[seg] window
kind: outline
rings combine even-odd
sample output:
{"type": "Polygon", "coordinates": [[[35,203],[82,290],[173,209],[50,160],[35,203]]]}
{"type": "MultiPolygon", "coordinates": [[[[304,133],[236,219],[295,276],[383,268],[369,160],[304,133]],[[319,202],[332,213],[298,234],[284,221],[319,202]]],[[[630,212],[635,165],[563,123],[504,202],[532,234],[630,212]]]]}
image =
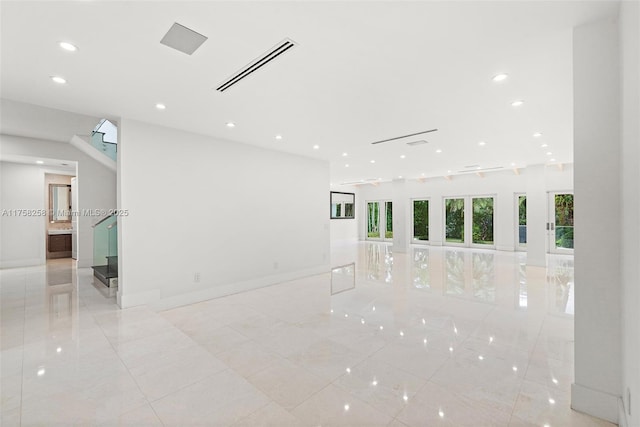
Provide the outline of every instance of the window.
{"type": "Polygon", "coordinates": [[[465,241],[464,224],[465,198],[447,198],[445,201],[445,241],[449,243],[454,243],[463,244],[465,241]]]}
{"type": "Polygon", "coordinates": [[[413,240],[417,242],[424,241],[429,241],[429,200],[413,200],[413,240]]]}

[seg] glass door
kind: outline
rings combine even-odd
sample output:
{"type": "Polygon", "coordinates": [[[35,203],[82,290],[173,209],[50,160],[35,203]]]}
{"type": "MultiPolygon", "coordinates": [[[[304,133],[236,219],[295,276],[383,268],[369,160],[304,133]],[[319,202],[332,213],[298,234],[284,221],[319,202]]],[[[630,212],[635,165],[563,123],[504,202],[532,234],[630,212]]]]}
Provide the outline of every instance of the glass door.
{"type": "Polygon", "coordinates": [[[554,253],[559,253],[572,254],[574,246],[574,198],[572,193],[568,192],[549,193],[549,221],[547,224],[547,232],[549,240],[549,252],[554,253]]]}
{"type": "Polygon", "coordinates": [[[477,246],[486,247],[494,247],[494,197],[471,197],[472,213],[472,244],[477,246]]]}
{"type": "Polygon", "coordinates": [[[445,198],[444,208],[445,210],[445,243],[452,245],[465,245],[465,198],[445,198]]]}
{"type": "Polygon", "coordinates": [[[429,240],[429,200],[413,200],[413,232],[412,239],[414,243],[427,243],[429,240]]]}
{"type": "Polygon", "coordinates": [[[385,225],[385,240],[393,240],[393,230],[392,203],[393,202],[389,201],[384,202],[385,210],[385,216],[386,220],[385,225]]]}
{"type": "Polygon", "coordinates": [[[525,250],[527,241],[527,223],[526,200],[527,199],[525,194],[516,194],[515,199],[516,207],[515,205],[516,219],[516,234],[515,232],[516,240],[516,250],[525,250]]]}
{"type": "Polygon", "coordinates": [[[367,203],[367,239],[374,240],[393,240],[393,220],[392,201],[371,201],[367,203]]]}
{"type": "Polygon", "coordinates": [[[467,197],[444,198],[444,208],[445,228],[444,232],[446,245],[471,247],[491,248],[495,247],[494,237],[495,219],[494,211],[495,203],[495,196],[465,196],[467,197]]]}
{"type": "Polygon", "coordinates": [[[381,239],[380,228],[380,203],[376,201],[377,202],[367,202],[367,239],[381,239]]]}

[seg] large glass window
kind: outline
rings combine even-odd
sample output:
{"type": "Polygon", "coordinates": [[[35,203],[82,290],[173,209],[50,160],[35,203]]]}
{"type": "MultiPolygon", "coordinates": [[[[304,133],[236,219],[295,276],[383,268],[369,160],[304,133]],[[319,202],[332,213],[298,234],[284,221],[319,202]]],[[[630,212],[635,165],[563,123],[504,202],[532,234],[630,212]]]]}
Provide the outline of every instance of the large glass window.
{"type": "Polygon", "coordinates": [[[518,245],[523,247],[526,246],[527,240],[527,219],[526,202],[527,200],[526,195],[518,195],[517,198],[518,225],[517,233],[518,237],[518,245]]]}
{"type": "Polygon", "coordinates": [[[464,222],[465,198],[450,198],[445,200],[445,241],[451,243],[464,243],[464,222]]]}
{"type": "Polygon", "coordinates": [[[380,219],[379,215],[380,207],[379,202],[367,202],[367,238],[380,238],[380,219]]]}
{"type": "Polygon", "coordinates": [[[574,199],[573,194],[555,194],[555,244],[556,248],[574,249],[574,199]]]}
{"type": "Polygon", "coordinates": [[[429,241],[429,200],[413,200],[413,239],[416,241],[429,241]]]}
{"type": "Polygon", "coordinates": [[[494,201],[493,197],[484,197],[480,198],[472,198],[473,219],[472,226],[472,240],[473,244],[494,245],[494,201]]]}
{"type": "Polygon", "coordinates": [[[393,229],[392,206],[392,202],[390,201],[386,201],[385,204],[385,215],[386,219],[385,238],[390,239],[394,238],[393,237],[393,229]]]}

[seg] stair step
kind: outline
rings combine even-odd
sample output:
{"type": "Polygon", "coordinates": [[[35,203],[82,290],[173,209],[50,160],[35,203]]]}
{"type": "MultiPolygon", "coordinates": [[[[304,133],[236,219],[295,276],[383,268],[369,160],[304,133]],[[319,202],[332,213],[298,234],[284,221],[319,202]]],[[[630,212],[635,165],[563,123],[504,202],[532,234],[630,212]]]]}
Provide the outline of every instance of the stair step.
{"type": "Polygon", "coordinates": [[[117,269],[111,268],[108,266],[92,266],[94,272],[94,276],[108,287],[113,287],[111,286],[117,285],[117,281],[118,275],[117,269]]]}

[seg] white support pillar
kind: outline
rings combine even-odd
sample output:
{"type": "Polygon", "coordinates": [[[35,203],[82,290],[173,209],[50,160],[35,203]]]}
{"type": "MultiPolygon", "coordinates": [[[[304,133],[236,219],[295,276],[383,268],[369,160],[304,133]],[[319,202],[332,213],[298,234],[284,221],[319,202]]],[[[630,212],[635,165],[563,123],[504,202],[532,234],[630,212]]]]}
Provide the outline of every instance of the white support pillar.
{"type": "Polygon", "coordinates": [[[621,233],[618,225],[621,219],[620,202],[620,70],[618,28],[617,21],[612,18],[574,28],[573,64],[574,84],[574,109],[575,283],[575,381],[572,385],[572,408],[617,423],[618,419],[618,403],[621,391],[621,304],[620,245],[621,233]]]}
{"type": "Polygon", "coordinates": [[[392,182],[393,188],[393,251],[400,253],[407,253],[409,245],[408,229],[407,225],[411,220],[411,215],[408,206],[408,201],[406,195],[406,183],[405,179],[397,179],[392,182]]]}
{"type": "Polygon", "coordinates": [[[544,165],[534,165],[526,167],[527,189],[527,262],[527,266],[546,267],[547,237],[546,229],[548,202],[544,186],[540,184],[545,178],[545,169],[544,165]]]}

